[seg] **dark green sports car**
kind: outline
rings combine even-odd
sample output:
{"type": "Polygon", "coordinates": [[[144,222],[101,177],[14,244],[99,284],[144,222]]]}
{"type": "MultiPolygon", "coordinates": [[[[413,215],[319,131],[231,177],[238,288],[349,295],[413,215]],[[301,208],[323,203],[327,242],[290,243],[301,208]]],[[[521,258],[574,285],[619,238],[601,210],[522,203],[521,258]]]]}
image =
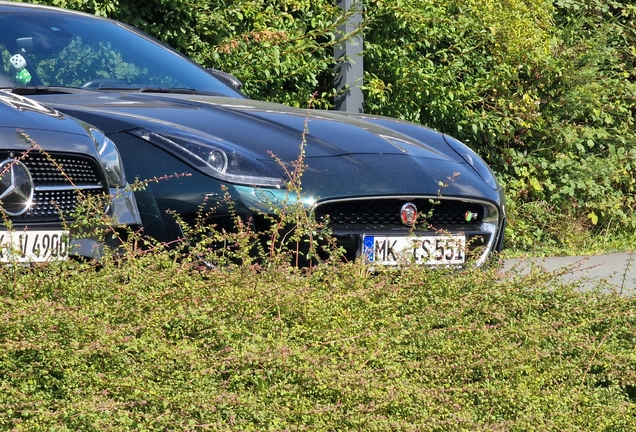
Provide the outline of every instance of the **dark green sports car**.
{"type": "Polygon", "coordinates": [[[118,146],[128,178],[151,179],[179,173],[189,173],[152,184],[145,191],[136,193],[146,233],[161,241],[171,241],[183,235],[171,212],[178,214],[184,221],[192,221],[201,208],[215,209],[213,224],[226,227],[232,223],[224,197],[227,189],[237,213],[258,225],[257,215],[286,200],[286,169],[297,159],[303,142],[306,168],[302,180],[302,201],[318,220],[326,220],[339,244],[347,250],[347,258],[392,265],[406,254],[417,263],[462,265],[473,250],[477,265],[502,247],[505,218],[504,194],[490,169],[478,155],[456,139],[420,125],[385,117],[329,111],[299,109],[248,99],[240,91],[240,83],[228,74],[207,70],[144,33],[119,22],[67,10],[20,3],[0,2],[0,48],[5,67],[0,72],[0,87],[80,119],[102,130],[118,146]]]}

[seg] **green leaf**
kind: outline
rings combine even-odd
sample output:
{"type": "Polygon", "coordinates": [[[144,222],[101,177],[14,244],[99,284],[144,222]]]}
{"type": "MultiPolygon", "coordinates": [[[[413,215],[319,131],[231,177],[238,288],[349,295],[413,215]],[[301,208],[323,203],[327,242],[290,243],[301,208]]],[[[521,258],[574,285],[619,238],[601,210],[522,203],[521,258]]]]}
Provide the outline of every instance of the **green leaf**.
{"type": "Polygon", "coordinates": [[[598,215],[594,212],[590,212],[588,215],[588,219],[590,219],[590,220],[593,225],[597,225],[598,223],[598,215]]]}

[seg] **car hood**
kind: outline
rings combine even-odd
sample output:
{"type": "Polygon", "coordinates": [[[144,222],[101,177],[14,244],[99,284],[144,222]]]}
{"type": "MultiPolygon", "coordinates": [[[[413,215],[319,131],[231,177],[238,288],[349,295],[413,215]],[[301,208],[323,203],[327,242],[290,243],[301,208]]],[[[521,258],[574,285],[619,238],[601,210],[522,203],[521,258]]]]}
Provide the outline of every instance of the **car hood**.
{"type": "Polygon", "coordinates": [[[461,161],[453,150],[448,147],[440,133],[423,127],[418,127],[416,133],[409,135],[407,123],[392,119],[361,115],[349,115],[333,111],[298,109],[276,104],[251,100],[209,96],[137,93],[97,92],[87,92],[82,94],[31,96],[36,100],[78,117],[100,128],[107,134],[143,127],[153,131],[175,128],[205,133],[209,137],[240,147],[263,159],[275,157],[286,160],[298,157],[301,145],[305,144],[305,156],[309,158],[362,154],[401,154],[420,158],[461,161]]]}
{"type": "Polygon", "coordinates": [[[55,109],[28,98],[0,91],[0,139],[2,150],[8,150],[27,151],[34,143],[47,151],[68,152],[90,155],[95,159],[100,160],[95,143],[90,137],[90,126],[55,109]]]}
{"type": "Polygon", "coordinates": [[[18,130],[32,130],[55,131],[72,134],[86,135],[86,125],[68,117],[59,111],[51,107],[40,103],[34,100],[17,95],[12,94],[4,91],[0,91],[0,127],[18,130]]]}
{"type": "Polygon", "coordinates": [[[39,101],[96,126],[108,135],[140,128],[160,133],[178,130],[191,134],[198,134],[241,149],[285,178],[293,168],[293,161],[297,160],[303,147],[306,167],[303,177],[303,191],[324,199],[341,196],[396,195],[421,195],[422,191],[460,197],[473,196],[496,202],[501,202],[501,190],[494,191],[447,143],[444,135],[434,130],[415,124],[385,117],[320,110],[298,109],[267,102],[211,96],[88,91],[74,94],[52,94],[32,96],[39,101]]]}

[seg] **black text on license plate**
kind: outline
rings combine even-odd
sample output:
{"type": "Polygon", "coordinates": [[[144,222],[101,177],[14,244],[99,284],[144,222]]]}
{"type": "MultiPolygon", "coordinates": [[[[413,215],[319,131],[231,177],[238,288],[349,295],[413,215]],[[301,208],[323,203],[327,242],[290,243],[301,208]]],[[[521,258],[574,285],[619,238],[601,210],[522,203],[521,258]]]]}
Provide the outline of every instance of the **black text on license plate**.
{"type": "Polygon", "coordinates": [[[364,256],[366,261],[386,265],[393,265],[401,263],[411,263],[436,265],[456,265],[465,263],[465,236],[461,235],[451,236],[416,236],[406,237],[384,236],[364,236],[363,247],[364,256]]]}
{"type": "Polygon", "coordinates": [[[7,262],[15,261],[20,262],[41,262],[54,260],[67,259],[69,250],[69,239],[68,232],[61,230],[56,230],[38,231],[34,230],[32,231],[0,231],[0,261],[7,262]]]}

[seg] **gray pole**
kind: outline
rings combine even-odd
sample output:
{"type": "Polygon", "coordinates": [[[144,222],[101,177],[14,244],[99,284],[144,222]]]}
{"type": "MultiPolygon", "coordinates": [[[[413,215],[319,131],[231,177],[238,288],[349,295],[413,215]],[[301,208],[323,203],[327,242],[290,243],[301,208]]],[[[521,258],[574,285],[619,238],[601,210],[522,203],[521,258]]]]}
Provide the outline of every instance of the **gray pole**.
{"type": "MultiPolygon", "coordinates": [[[[363,113],[363,95],[361,87],[363,84],[363,35],[359,33],[355,36],[350,38],[334,47],[334,56],[337,62],[335,69],[335,87],[337,90],[337,94],[335,98],[335,105],[336,109],[341,111],[363,113]]],[[[362,21],[361,6],[361,0],[339,0],[338,4],[345,12],[350,10],[352,7],[356,8],[355,12],[352,14],[344,25],[338,27],[339,36],[343,37],[356,30],[362,21]]]]}

